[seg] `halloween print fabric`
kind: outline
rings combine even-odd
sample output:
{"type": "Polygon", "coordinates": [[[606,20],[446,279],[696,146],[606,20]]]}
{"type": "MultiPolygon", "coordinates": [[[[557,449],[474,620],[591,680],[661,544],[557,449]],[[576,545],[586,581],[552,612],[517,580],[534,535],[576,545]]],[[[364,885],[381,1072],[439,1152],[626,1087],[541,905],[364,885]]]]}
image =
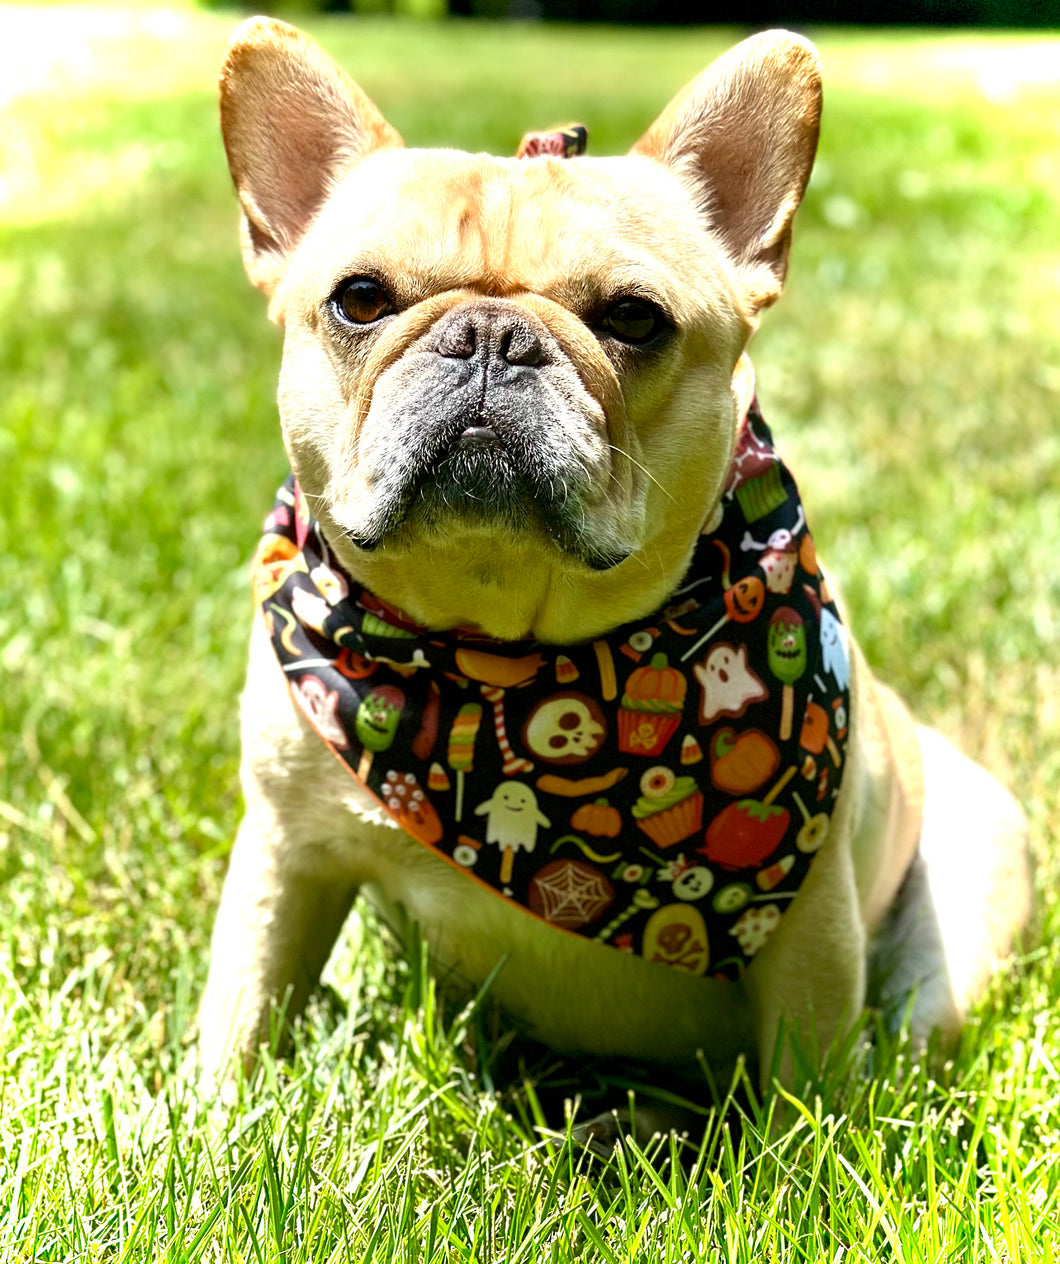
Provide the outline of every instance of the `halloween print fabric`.
{"type": "Polygon", "coordinates": [[[491,641],[471,631],[428,632],[352,580],[341,568],[290,478],[266,521],[254,568],[254,592],[294,697],[321,737],[402,828],[477,881],[555,927],[694,974],[736,979],[766,942],[801,885],[828,830],[845,763],[850,673],[847,639],[819,567],[794,481],[774,450],[769,432],[754,404],[745,421],[721,504],[700,537],[688,573],[666,606],[595,641],[567,646],[491,641]]]}

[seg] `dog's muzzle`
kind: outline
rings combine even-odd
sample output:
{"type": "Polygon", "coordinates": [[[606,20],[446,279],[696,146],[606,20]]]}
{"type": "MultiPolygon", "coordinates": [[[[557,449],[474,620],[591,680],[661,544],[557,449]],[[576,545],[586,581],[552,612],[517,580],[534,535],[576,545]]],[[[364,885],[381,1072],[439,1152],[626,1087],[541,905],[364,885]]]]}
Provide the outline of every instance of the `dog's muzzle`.
{"type": "Polygon", "coordinates": [[[406,522],[427,531],[443,530],[454,519],[511,534],[540,530],[561,550],[573,554],[594,569],[608,569],[626,558],[629,550],[602,550],[586,533],[586,508],[595,493],[585,462],[576,456],[572,434],[582,421],[565,397],[559,376],[571,370],[554,338],[539,317],[509,299],[483,299],[459,304],[444,314],[409,352],[410,381],[387,411],[397,458],[372,480],[379,501],[374,518],[384,529],[351,537],[362,548],[374,548],[406,522]]]}
{"type": "Polygon", "coordinates": [[[460,402],[460,411],[447,424],[440,453],[428,468],[420,490],[428,504],[439,501],[446,509],[477,517],[488,517],[539,494],[544,461],[540,441],[535,449],[528,444],[536,418],[528,414],[539,391],[538,370],[548,362],[542,338],[533,321],[509,304],[488,301],[455,308],[439,321],[432,332],[433,349],[440,358],[442,377],[447,380],[447,392],[460,402]]]}

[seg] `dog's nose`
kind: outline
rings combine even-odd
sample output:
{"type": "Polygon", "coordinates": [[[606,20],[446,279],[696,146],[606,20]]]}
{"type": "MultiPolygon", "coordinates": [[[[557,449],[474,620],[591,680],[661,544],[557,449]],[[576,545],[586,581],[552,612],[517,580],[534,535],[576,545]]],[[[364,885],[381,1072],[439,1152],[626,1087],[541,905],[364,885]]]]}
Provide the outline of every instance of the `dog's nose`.
{"type": "Polygon", "coordinates": [[[512,366],[538,367],[545,361],[545,351],[533,320],[509,303],[484,301],[451,309],[435,326],[435,349],[439,355],[448,358],[469,360],[478,356],[488,363],[496,359],[512,366]]]}

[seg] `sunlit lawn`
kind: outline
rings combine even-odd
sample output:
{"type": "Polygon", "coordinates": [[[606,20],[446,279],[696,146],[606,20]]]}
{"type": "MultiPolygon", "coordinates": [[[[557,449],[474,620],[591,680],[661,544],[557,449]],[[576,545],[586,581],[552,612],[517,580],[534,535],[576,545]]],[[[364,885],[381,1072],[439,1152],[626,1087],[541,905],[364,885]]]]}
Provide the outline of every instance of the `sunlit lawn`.
{"type": "MultiPolygon", "coordinates": [[[[0,9],[0,471],[0,845],[0,1258],[51,1260],[1046,1260],[1060,1249],[1056,863],[1060,775],[1060,39],[819,33],[828,90],[821,158],[797,230],[789,293],[768,317],[755,356],[766,413],[799,474],[819,545],[843,587],[853,623],[879,671],[1018,791],[1033,819],[1042,933],[985,1004],[953,1063],[914,1061],[904,1046],[880,1047],[876,1079],[837,1062],[780,1132],[748,1101],[710,1126],[700,1162],[690,1169],[633,1155],[586,1179],[539,1144],[526,1091],[497,1100],[479,1062],[461,1052],[464,1025],[440,1018],[417,958],[382,950],[371,926],[353,921],[292,1061],[273,1068],[230,1116],[208,1119],[174,1075],[204,972],[210,923],[237,814],[235,704],[251,610],[245,563],[284,465],[272,397],[280,343],[238,264],[234,206],[215,123],[214,77],[233,17],[76,10],[0,9]]],[[[626,147],[681,84],[741,33],[333,22],[312,27],[412,142],[511,152],[524,129],[580,117],[598,154],[626,147]]]]}

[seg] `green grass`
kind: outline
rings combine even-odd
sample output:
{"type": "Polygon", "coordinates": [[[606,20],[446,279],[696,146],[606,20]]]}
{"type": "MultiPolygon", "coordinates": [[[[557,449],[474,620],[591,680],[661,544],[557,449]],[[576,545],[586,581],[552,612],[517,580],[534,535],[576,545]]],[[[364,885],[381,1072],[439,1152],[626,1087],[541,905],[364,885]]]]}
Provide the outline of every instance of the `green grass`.
{"type": "MultiPolygon", "coordinates": [[[[901,1040],[861,1057],[839,1052],[798,1104],[740,1093],[730,1110],[710,1118],[701,1157],[689,1166],[628,1151],[604,1171],[540,1144],[532,1088],[495,1092],[489,1039],[467,1054],[476,1015],[444,1016],[417,952],[388,949],[367,917],[353,918],[289,1061],[271,1065],[229,1114],[208,1111],[176,1075],[206,965],[210,924],[238,811],[235,706],[250,615],[246,560],[284,465],[272,399],[280,344],[238,265],[234,205],[216,131],[212,82],[230,22],[193,13],[160,18],[140,8],[136,16],[2,10],[0,166],[0,591],[0,1258],[20,1260],[737,1261],[1031,1261],[1060,1252],[1060,1126],[1056,839],[1060,828],[1060,344],[1059,40],[820,33],[828,92],[820,164],[798,224],[788,295],[766,321],[755,355],[765,410],[801,478],[818,542],[845,591],[854,626],[879,671],[1016,789],[1031,815],[1039,867],[1040,937],[989,996],[951,1061],[915,1059],[901,1040]]],[[[595,152],[618,151],[733,34],[345,23],[314,27],[412,142],[511,151],[525,128],[583,117],[595,152]]]]}

